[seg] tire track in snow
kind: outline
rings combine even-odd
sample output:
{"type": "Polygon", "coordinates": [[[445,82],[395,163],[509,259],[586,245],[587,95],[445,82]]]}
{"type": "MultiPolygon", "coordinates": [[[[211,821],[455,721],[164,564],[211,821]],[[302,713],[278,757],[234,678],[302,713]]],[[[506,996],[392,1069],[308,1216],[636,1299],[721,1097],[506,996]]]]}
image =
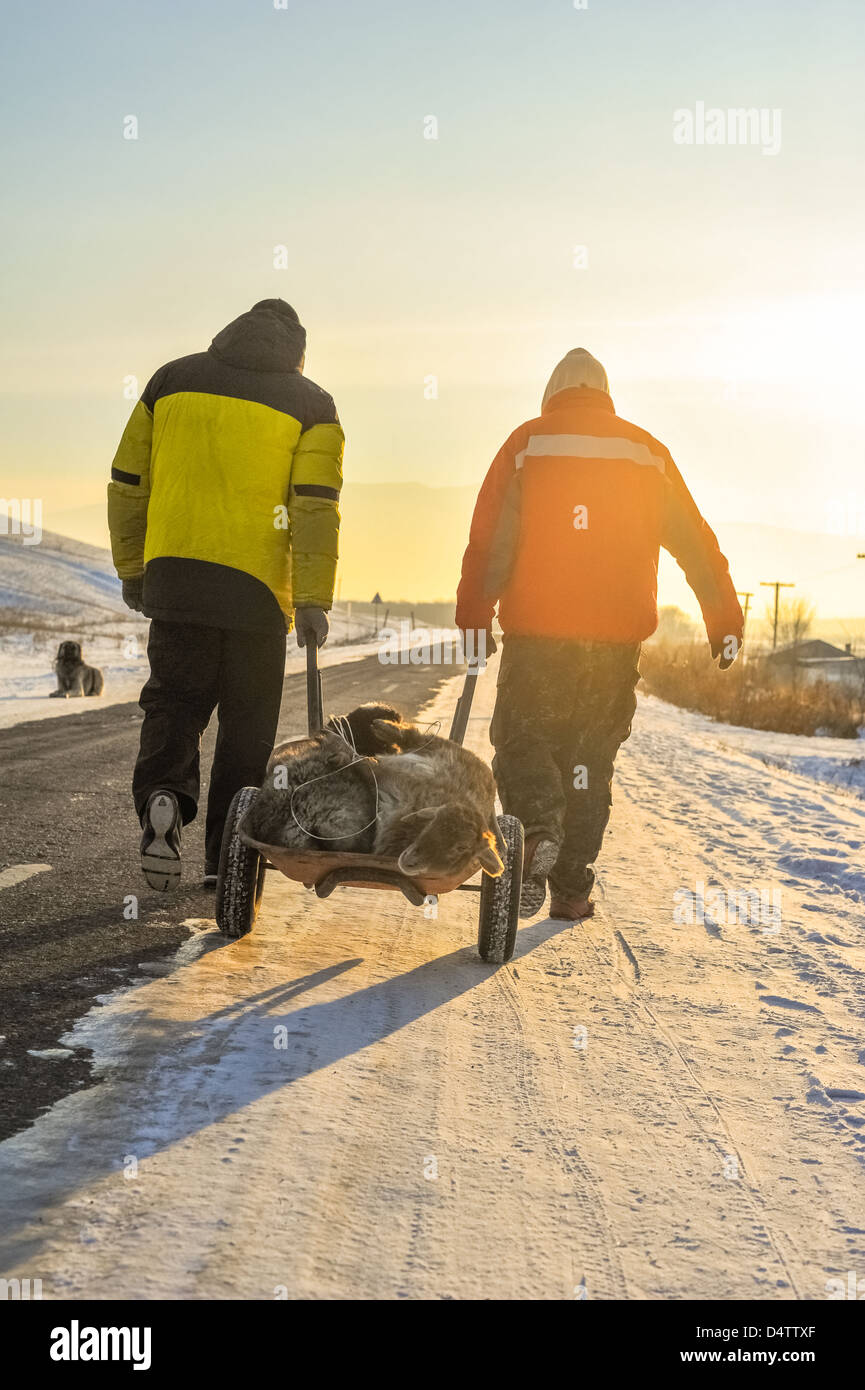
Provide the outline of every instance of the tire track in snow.
{"type": "Polygon", "coordinates": [[[737,1140],[719,1105],[703,1084],[687,1060],[675,1039],[646,1001],[635,993],[633,999],[635,1009],[649,1020],[651,1028],[665,1040],[694,1087],[705,1100],[715,1115],[721,1132],[725,1138],[727,1147],[706,1127],[699,1115],[684,1099],[679,1088],[674,1088],[672,1092],[676,1101],[704,1133],[706,1138],[717,1150],[723,1164],[731,1154],[737,1158],[741,1172],[751,1183],[739,1189],[750,1201],[754,1214],[759,1220],[775,1253],[776,1258],[797,1298],[802,1297],[797,1281],[781,1247],[780,1238],[772,1229],[763,1196],[751,1170],[750,1163],[745,1162],[743,1148],[737,1140]]]}
{"type": "MultiPolygon", "coordinates": [[[[602,1296],[609,1298],[626,1298],[628,1294],[626,1278],[617,1252],[615,1233],[600,1190],[590,1167],[582,1157],[574,1137],[566,1138],[557,1117],[541,1109],[539,1102],[545,1090],[536,1053],[529,1045],[526,1030],[526,1009],[512,968],[502,967],[495,973],[495,982],[516,1023],[520,1040],[513,1049],[519,1078],[518,1091],[520,1100],[537,1129],[551,1158],[569,1178],[579,1211],[576,1225],[582,1231],[588,1223],[594,1230],[594,1255],[603,1260],[609,1282],[602,1296]],[[553,1139],[547,1128],[551,1118],[556,1118],[557,1139],[553,1139]]],[[[581,1258],[586,1265],[592,1258],[588,1252],[581,1258]]]]}

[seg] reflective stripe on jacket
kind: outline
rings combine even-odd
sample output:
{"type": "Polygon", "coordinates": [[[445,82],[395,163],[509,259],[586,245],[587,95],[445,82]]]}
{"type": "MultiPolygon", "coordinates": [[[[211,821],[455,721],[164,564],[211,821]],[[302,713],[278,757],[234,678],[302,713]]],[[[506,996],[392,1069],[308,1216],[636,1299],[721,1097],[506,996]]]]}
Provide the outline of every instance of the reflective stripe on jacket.
{"type": "Polygon", "coordinates": [[[660,545],[672,552],[699,601],[713,647],[730,637],[742,640],[743,619],[726,560],[683,481],[668,450],[644,430],[618,417],[607,392],[582,386],[556,392],[539,417],[518,427],[498,453],[482,486],[475,509],[459,587],[456,619],[460,628],[489,628],[497,600],[504,632],[588,641],[640,642],[657,626],[657,570],[660,545]]]}

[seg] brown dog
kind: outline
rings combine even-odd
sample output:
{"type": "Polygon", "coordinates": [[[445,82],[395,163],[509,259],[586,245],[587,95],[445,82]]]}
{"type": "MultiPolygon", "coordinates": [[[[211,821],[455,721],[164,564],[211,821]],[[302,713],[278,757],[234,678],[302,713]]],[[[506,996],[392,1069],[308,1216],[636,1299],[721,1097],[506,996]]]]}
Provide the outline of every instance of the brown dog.
{"type": "Polygon", "coordinates": [[[66,698],[84,696],[100,696],[104,691],[104,678],[101,669],[88,665],[83,661],[81,644],[73,641],[65,641],[60,643],[54,667],[58,681],[58,688],[50,693],[52,697],[66,698]]]}

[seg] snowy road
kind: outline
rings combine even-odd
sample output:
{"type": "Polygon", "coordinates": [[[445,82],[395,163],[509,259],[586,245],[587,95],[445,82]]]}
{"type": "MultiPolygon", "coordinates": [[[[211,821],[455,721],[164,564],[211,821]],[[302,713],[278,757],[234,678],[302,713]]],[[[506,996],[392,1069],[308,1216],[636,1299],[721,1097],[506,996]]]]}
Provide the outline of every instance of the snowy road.
{"type": "MultiPolygon", "coordinates": [[[[101,697],[60,699],[51,697],[49,692],[57,686],[53,666],[58,641],[35,648],[31,642],[0,638],[0,731],[23,723],[84,713],[137,701],[149,673],[146,651],[147,625],[140,623],[134,640],[126,638],[126,654],[122,651],[123,641],[116,639],[96,639],[83,645],[86,660],[102,669],[105,680],[105,691],[101,697]]],[[[320,654],[320,664],[323,669],[379,654],[381,642],[377,639],[347,645],[330,642],[320,654]]],[[[305,671],[305,656],[292,637],[287,646],[285,671],[287,676],[305,671]]]]}
{"type": "MultiPolygon", "coordinates": [[[[92,1048],[101,1084],[69,1096],[0,1148],[1,1273],[42,1279],[45,1297],[694,1298],[825,1299],[830,1278],[865,1277],[865,878],[865,800],[761,763],[723,729],[644,699],[633,736],[620,755],[614,816],[601,864],[602,893],[594,921],[577,929],[541,918],[522,926],[511,965],[485,968],[474,953],[476,895],[450,894],[433,922],[394,894],[341,890],[324,903],[271,873],[253,936],[226,944],[205,919],[165,969],[91,1010],[65,1042],[92,1048]],[[718,889],[747,899],[759,920],[738,924],[718,889]]],[[[484,752],[493,674],[481,681],[469,741],[484,752]]],[[[452,708],[457,690],[451,681],[428,711],[431,718],[452,708]]]]}

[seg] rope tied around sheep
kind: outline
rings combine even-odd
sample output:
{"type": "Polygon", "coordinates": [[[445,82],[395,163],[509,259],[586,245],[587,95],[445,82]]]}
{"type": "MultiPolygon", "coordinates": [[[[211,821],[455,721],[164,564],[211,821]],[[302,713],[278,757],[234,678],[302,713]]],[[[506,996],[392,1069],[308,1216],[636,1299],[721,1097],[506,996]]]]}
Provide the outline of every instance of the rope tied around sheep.
{"type": "MultiPolygon", "coordinates": [[[[380,799],[379,788],[373,765],[376,760],[374,755],[360,755],[357,750],[353,732],[346,715],[334,715],[329,718],[327,732],[333,733],[345,743],[352,755],[351,761],[343,766],[305,780],[292,790],[289,805],[293,821],[303,833],[316,840],[331,842],[357,836],[378,822],[380,815],[380,799]],[[317,782],[345,773],[363,763],[367,764],[372,777],[375,791],[375,814],[365,825],[339,835],[322,835],[307,828],[298,817],[294,805],[295,798],[301,791],[317,782]]],[[[412,752],[420,752],[433,741],[441,727],[441,720],[430,722],[432,730],[428,739],[412,752]]]]}

